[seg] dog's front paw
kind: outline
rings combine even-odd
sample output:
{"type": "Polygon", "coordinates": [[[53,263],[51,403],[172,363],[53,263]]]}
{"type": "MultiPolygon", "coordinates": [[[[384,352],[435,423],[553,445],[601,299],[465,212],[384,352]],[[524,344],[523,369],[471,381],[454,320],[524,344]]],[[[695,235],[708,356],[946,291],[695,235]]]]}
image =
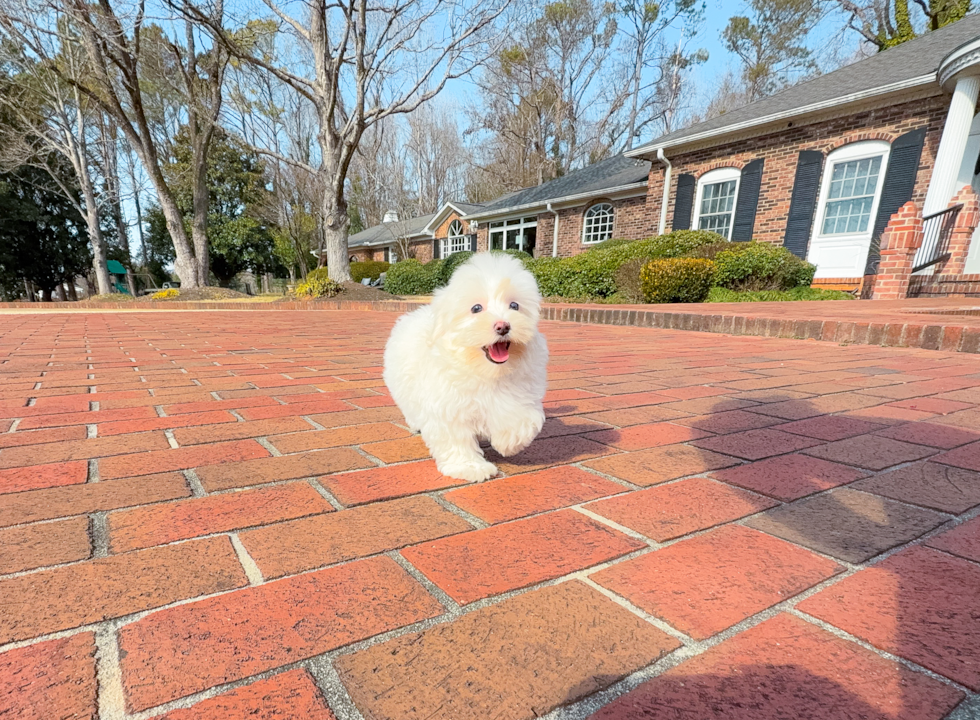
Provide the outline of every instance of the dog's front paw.
{"type": "Polygon", "coordinates": [[[452,463],[439,466],[439,470],[443,475],[454,478],[471,482],[479,482],[490,478],[497,474],[498,470],[494,464],[484,460],[462,463],[452,463]]]}
{"type": "Polygon", "coordinates": [[[491,445],[499,454],[505,457],[510,457],[517,454],[526,448],[540,432],[542,426],[541,422],[529,421],[508,429],[500,430],[494,433],[491,439],[491,445]]]}

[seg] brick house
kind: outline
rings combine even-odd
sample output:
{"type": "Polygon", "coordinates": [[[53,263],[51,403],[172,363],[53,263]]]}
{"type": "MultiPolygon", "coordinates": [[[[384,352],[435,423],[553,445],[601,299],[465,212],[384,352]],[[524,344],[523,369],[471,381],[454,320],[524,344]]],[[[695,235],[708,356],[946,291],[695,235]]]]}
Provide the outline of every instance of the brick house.
{"type": "Polygon", "coordinates": [[[476,224],[476,249],[521,249],[535,256],[573,256],[604,240],[616,237],[639,239],[656,233],[656,221],[647,206],[647,187],[651,164],[648,160],[618,155],[537,186],[514,192],[488,203],[467,217],[476,224]]]}
{"type": "Polygon", "coordinates": [[[424,263],[435,258],[445,257],[452,252],[476,249],[476,237],[467,218],[482,208],[482,205],[452,201],[444,203],[437,213],[400,220],[395,212],[386,214],[384,222],[349,236],[348,247],[351,262],[370,260],[392,262],[399,260],[399,248],[404,249],[407,242],[414,258],[424,263]]]}
{"type": "MultiPolygon", "coordinates": [[[[892,215],[911,200],[924,220],[926,241],[911,258],[914,267],[938,251],[930,245],[930,226],[953,219],[942,214],[962,187],[980,188],[980,120],[976,108],[980,77],[980,16],[972,15],[956,23],[741,108],[662,137],[625,154],[652,162],[647,191],[647,211],[658,218],[655,232],[692,228],[712,229],[734,241],[758,240],[782,245],[818,266],[815,285],[859,288],[865,274],[876,272],[880,239],[892,215]]],[[[958,269],[957,277],[941,276],[944,264],[939,262],[920,272],[931,276],[932,294],[941,294],[934,285],[944,281],[946,295],[980,280],[980,247],[967,241],[954,249],[964,257],[944,263],[958,269]]]]}

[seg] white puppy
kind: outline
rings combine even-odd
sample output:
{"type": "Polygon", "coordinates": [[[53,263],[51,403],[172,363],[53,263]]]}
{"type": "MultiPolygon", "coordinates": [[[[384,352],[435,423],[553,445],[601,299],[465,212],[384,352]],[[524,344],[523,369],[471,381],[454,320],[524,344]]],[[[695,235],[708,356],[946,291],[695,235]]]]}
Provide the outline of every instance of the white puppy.
{"type": "Polygon", "coordinates": [[[393,328],[384,353],[384,381],[412,431],[419,431],[443,475],[470,481],[484,480],[496,474],[497,468],[485,459],[478,440],[487,438],[500,455],[511,456],[526,448],[541,430],[544,420],[542,402],[546,389],[547,342],[537,330],[541,298],[534,278],[516,258],[502,253],[479,253],[457,268],[447,286],[437,291],[431,304],[401,317],[393,328]]]}

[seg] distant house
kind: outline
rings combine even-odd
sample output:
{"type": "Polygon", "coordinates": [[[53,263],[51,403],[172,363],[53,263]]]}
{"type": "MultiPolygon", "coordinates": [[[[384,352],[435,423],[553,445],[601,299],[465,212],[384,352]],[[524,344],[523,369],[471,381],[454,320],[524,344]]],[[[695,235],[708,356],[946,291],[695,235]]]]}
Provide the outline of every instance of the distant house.
{"type": "MultiPolygon", "coordinates": [[[[653,163],[648,186],[648,206],[659,216],[658,231],[699,227],[716,231],[733,241],[756,239],[782,245],[818,266],[816,276],[825,284],[856,287],[866,271],[873,272],[877,254],[871,239],[880,235],[893,214],[910,199],[917,202],[926,216],[945,209],[959,188],[968,185],[979,186],[980,118],[975,114],[980,77],[980,16],[972,15],[956,23],[728,113],[659,138],[626,154],[653,163]]],[[[980,273],[980,252],[973,246],[965,263],[965,273],[980,273]]]]}
{"type": "Polygon", "coordinates": [[[647,202],[647,189],[651,163],[647,160],[618,155],[534,187],[523,189],[486,204],[468,217],[477,223],[477,245],[479,249],[519,249],[536,256],[571,256],[582,252],[598,242],[615,237],[637,239],[655,234],[656,223],[647,202]]]}
{"type": "Polygon", "coordinates": [[[453,252],[476,249],[476,237],[467,218],[482,207],[482,205],[452,201],[444,203],[437,213],[423,215],[400,221],[396,213],[388,213],[382,223],[349,236],[348,245],[351,261],[371,260],[393,262],[399,260],[399,248],[410,248],[412,256],[422,262],[437,258],[445,257],[453,252]]]}

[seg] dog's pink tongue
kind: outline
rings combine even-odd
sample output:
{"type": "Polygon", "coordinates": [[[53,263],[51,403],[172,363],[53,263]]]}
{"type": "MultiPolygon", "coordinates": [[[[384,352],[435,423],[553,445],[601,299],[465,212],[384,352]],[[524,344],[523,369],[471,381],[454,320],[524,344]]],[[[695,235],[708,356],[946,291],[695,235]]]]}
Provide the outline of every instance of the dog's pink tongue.
{"type": "Polygon", "coordinates": [[[504,362],[508,360],[509,354],[509,347],[507,342],[498,342],[489,346],[488,352],[491,358],[494,362],[504,362]]]}

